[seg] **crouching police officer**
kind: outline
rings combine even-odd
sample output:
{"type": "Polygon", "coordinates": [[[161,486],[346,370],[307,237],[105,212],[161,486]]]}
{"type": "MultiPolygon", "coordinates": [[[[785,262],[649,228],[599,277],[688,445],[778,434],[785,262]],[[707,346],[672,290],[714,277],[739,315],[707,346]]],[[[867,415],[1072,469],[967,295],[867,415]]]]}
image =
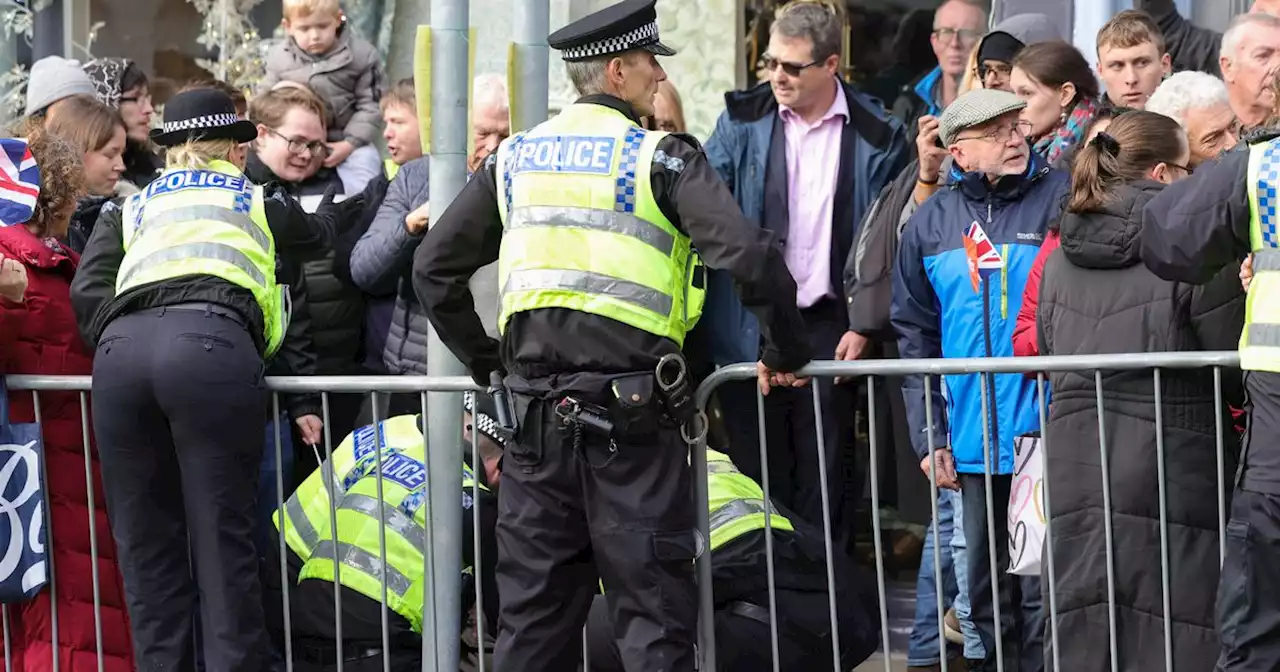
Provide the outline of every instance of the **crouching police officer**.
{"type": "Polygon", "coordinates": [[[498,570],[501,616],[494,663],[498,672],[575,670],[581,657],[581,635],[599,575],[607,594],[616,636],[629,671],[694,670],[696,604],[692,562],[697,550],[688,448],[679,427],[693,416],[692,390],[681,353],[682,342],[702,310],[705,264],[731,273],[767,337],[758,369],[763,386],[804,384],[793,373],[809,360],[792,279],[770,234],[746,221],[693,137],[642,130],[637,119],[653,113],[653,98],[665,74],[655,58],[675,53],[659,41],[654,0],[628,0],[577,21],[549,37],[550,46],[561,51],[581,98],[555,118],[505,140],[432,227],[414,257],[414,287],[441,339],[483,385],[505,372],[518,432],[504,459],[504,487],[499,495],[498,570]],[[467,284],[472,273],[498,259],[501,342],[487,337],[467,284]]]}
{"type": "MultiPolygon", "coordinates": [[[[321,467],[310,475],[286,502],[283,516],[275,516],[275,532],[285,536],[295,670],[338,670],[339,650],[344,670],[384,670],[384,656],[390,658],[389,669],[415,672],[421,668],[421,640],[425,589],[424,554],[429,506],[424,487],[427,479],[421,415],[401,415],[381,422],[381,451],[377,450],[373,425],[365,426],[348,435],[321,467]],[[385,567],[390,651],[383,651],[382,628],[383,595],[379,567],[385,567]],[[340,612],[335,601],[334,580],[340,584],[340,612]],[[381,500],[378,493],[378,451],[381,456],[381,500]],[[385,558],[381,553],[379,537],[385,531],[385,558]],[[326,480],[333,486],[333,512],[326,480]],[[330,516],[336,517],[336,534],[330,516]]],[[[485,582],[483,611],[489,623],[497,623],[497,593],[492,581],[497,552],[493,534],[497,513],[496,491],[501,450],[494,420],[483,402],[468,426],[475,426],[483,469],[461,465],[463,522],[464,610],[472,608],[476,576],[485,582]],[[474,570],[472,508],[480,511],[481,566],[474,570]],[[478,472],[479,503],[472,497],[478,472]]],[[[283,624],[280,591],[280,566],[278,556],[264,568],[269,620],[278,647],[283,650],[283,624]]],[[[465,404],[468,415],[475,409],[470,392],[465,404]]]]}
{"type": "Polygon", "coordinates": [[[177,95],[166,106],[163,128],[153,132],[153,140],[166,149],[166,171],[143,192],[128,198],[122,208],[106,205],[88,242],[72,286],[72,301],[83,337],[96,348],[93,378],[93,420],[139,668],[176,670],[196,667],[193,627],[198,589],[204,663],[209,670],[266,669],[267,645],[254,543],[256,486],[268,400],[262,377],[264,361],[280,348],[289,318],[287,291],[276,280],[276,249],[301,256],[322,254],[332,239],[331,215],[310,218],[282,194],[265,192],[244,179],[245,144],[257,136],[254,125],[237,117],[233,102],[222,92],[200,88],[177,95]]]}
{"type": "MultiPolygon", "coordinates": [[[[879,624],[875,588],[840,553],[835,556],[837,623],[841,653],[840,665],[832,666],[832,631],[828,601],[824,543],[820,532],[774,508],[771,514],[780,660],[778,670],[850,670],[865,660],[879,645],[879,624]]],[[[750,672],[773,670],[767,568],[764,557],[767,551],[764,496],[759,484],[740,472],[726,455],[708,449],[707,458],[716,637],[719,669],[727,671],[750,672]]],[[[603,595],[595,598],[588,625],[591,672],[620,672],[625,668],[612,634],[613,628],[603,595]]]]}

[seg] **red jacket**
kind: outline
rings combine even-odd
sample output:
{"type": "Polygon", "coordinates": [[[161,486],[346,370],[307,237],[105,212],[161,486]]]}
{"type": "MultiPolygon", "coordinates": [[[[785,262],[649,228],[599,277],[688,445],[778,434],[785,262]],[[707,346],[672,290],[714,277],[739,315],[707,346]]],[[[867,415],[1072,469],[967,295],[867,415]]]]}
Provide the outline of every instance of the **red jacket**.
{"type": "MultiPolygon", "coordinates": [[[[40,392],[39,398],[49,486],[51,536],[58,604],[60,669],[72,672],[97,672],[93,587],[94,558],[91,553],[80,396],[78,392],[40,392]]],[[[22,225],[0,228],[0,255],[23,262],[29,284],[22,304],[0,298],[0,372],[10,374],[91,375],[93,357],[80,338],[70,301],[70,283],[79,260],[75,252],[51,249],[22,225]]],[[[94,509],[98,555],[96,559],[101,603],[100,617],[106,672],[131,672],[135,668],[122,581],[115,559],[115,552],[96,449],[91,444],[94,509]]],[[[48,588],[31,601],[9,609],[16,672],[52,670],[52,638],[50,601],[48,588]]],[[[10,421],[19,423],[34,422],[34,402],[30,391],[10,392],[10,421]]]]}
{"type": "Polygon", "coordinates": [[[1038,347],[1038,334],[1036,326],[1037,307],[1041,279],[1046,261],[1049,255],[1060,246],[1059,235],[1056,230],[1049,230],[1046,235],[1031,269],[1026,284],[1022,304],[1016,319],[1013,343],[1015,356],[1036,356],[1040,354],[1038,347]]]}

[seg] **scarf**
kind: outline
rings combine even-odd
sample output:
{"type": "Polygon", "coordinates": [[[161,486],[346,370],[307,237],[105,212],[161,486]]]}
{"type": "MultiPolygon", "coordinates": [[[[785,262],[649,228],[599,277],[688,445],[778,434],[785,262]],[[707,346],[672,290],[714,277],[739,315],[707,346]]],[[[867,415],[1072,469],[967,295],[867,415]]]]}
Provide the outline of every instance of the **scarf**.
{"type": "Polygon", "coordinates": [[[1099,105],[1094,99],[1082,98],[1074,106],[1063,122],[1053,131],[1047,134],[1034,144],[1033,150],[1052,165],[1057,165],[1060,159],[1069,154],[1080,143],[1099,111],[1099,105]]]}

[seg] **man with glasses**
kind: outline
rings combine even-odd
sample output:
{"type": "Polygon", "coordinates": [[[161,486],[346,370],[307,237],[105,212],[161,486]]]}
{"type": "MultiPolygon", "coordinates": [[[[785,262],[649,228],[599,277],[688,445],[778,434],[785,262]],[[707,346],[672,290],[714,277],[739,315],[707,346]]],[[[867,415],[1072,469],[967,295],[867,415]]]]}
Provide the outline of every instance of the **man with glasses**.
{"type": "Polygon", "coordinates": [[[966,71],[971,51],[983,35],[987,26],[987,13],[981,4],[972,0],[948,0],[936,9],[930,42],[939,66],[904,88],[893,106],[893,114],[907,126],[910,136],[914,140],[918,121],[922,116],[940,114],[958,95],[960,82],[966,71]]]}
{"type": "MultiPolygon", "coordinates": [[[[725,96],[727,104],[706,147],[708,159],[730,188],[747,218],[773,233],[798,288],[795,300],[803,318],[814,359],[830,359],[845,348],[849,329],[841,272],[863,214],[882,187],[900,171],[907,157],[905,133],[899,122],[885,114],[880,104],[838,79],[843,27],[841,17],[825,4],[796,1],[779,12],[771,28],[766,60],[771,76],[767,83],[725,96]]],[[[845,483],[844,455],[850,447],[857,386],[836,386],[828,379],[817,380],[821,414],[815,412],[811,390],[777,390],[765,399],[771,495],[807,522],[820,527],[824,522],[818,445],[824,445],[832,530],[837,550],[852,551],[852,510],[861,493],[845,483]]],[[[758,359],[764,332],[734,295],[733,284],[725,273],[710,273],[702,329],[691,335],[691,349],[717,365],[758,359]]],[[[745,474],[759,482],[762,472],[754,385],[729,382],[718,391],[730,440],[729,453],[745,474]]]]}
{"type": "MultiPolygon", "coordinates": [[[[1028,276],[1048,224],[1059,215],[1071,181],[1066,173],[1052,170],[1028,147],[1025,124],[1017,117],[1026,104],[1009,92],[977,89],[957,99],[940,119],[940,135],[961,175],[953,187],[927,200],[906,224],[894,270],[891,318],[903,359],[1012,356],[1012,334],[1028,276]]],[[[1041,602],[1038,577],[1015,577],[1002,571],[1009,566],[1007,528],[1002,522],[988,529],[988,496],[997,521],[1005,521],[1012,477],[1014,437],[1039,430],[1036,383],[1019,374],[971,374],[946,377],[947,401],[942,394],[942,381],[933,378],[927,395],[923,376],[907,376],[903,390],[912,440],[926,477],[936,472],[938,487],[960,492],[967,549],[970,614],[982,640],[984,659],[971,661],[970,670],[997,670],[992,580],[998,581],[1002,597],[1003,670],[1043,670],[1041,602]],[[992,576],[988,534],[994,536],[996,576],[992,576]],[[984,473],[991,473],[992,490],[988,493],[984,473]]]]}

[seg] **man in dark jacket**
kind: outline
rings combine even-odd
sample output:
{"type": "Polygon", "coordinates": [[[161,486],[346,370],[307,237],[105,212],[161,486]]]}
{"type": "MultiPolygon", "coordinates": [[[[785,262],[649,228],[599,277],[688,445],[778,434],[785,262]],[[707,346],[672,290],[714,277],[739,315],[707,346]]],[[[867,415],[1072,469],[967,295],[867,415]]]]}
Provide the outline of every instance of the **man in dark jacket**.
{"type": "MultiPolygon", "coordinates": [[[[942,115],[939,134],[962,174],[959,180],[924,203],[905,227],[894,271],[891,317],[903,359],[1012,356],[1012,334],[1026,279],[1048,225],[1061,209],[1070,176],[1049,169],[1030,149],[1018,115],[1026,103],[1004,91],[975,90],[962,96],[942,115]]],[[[912,441],[926,476],[937,470],[938,487],[961,491],[968,560],[971,617],[981,636],[986,659],[974,662],[970,669],[996,670],[995,615],[991,594],[994,579],[1016,607],[1001,609],[1004,669],[1039,670],[1043,665],[1039,580],[1018,580],[1000,570],[1008,565],[1007,528],[1002,524],[988,529],[988,505],[994,510],[994,520],[1004,522],[1012,479],[1014,438],[1039,429],[1035,383],[1018,374],[946,376],[946,402],[940,380],[931,380],[927,391],[924,376],[908,376],[903,388],[912,441]],[[994,535],[995,563],[989,555],[989,535],[994,535]],[[984,474],[991,474],[992,489],[988,491],[984,474]]]]}
{"type": "MultiPolygon", "coordinates": [[[[797,3],[780,13],[772,26],[770,48],[771,83],[725,96],[727,105],[705,150],[712,165],[730,187],[746,218],[775,233],[799,288],[796,300],[804,317],[815,358],[832,358],[848,328],[840,272],[855,237],[857,224],[879,189],[901,170],[907,159],[905,132],[898,121],[884,114],[879,104],[836,78],[841,46],[841,22],[820,4],[797,3]]],[[[809,391],[782,390],[766,398],[769,464],[774,496],[811,524],[822,525],[823,515],[817,453],[817,431],[823,432],[828,472],[832,527],[841,551],[851,551],[851,508],[858,495],[841,477],[855,399],[847,389],[818,380],[822,414],[819,424],[809,391]]],[[[733,286],[726,274],[711,272],[702,328],[691,335],[692,348],[716,365],[759,359],[761,329],[733,294],[733,286]]],[[[720,388],[719,398],[727,419],[732,457],[749,477],[761,479],[754,385],[732,382],[720,388]]]]}
{"type": "MultiPolygon", "coordinates": [[[[1201,71],[1221,76],[1220,57],[1223,34],[1193,24],[1179,13],[1174,0],[1137,0],[1134,8],[1147,12],[1156,22],[1164,34],[1167,50],[1172,59],[1175,70],[1201,71]]],[[[1255,0],[1250,12],[1280,15],[1280,0],[1255,0]]]]}

